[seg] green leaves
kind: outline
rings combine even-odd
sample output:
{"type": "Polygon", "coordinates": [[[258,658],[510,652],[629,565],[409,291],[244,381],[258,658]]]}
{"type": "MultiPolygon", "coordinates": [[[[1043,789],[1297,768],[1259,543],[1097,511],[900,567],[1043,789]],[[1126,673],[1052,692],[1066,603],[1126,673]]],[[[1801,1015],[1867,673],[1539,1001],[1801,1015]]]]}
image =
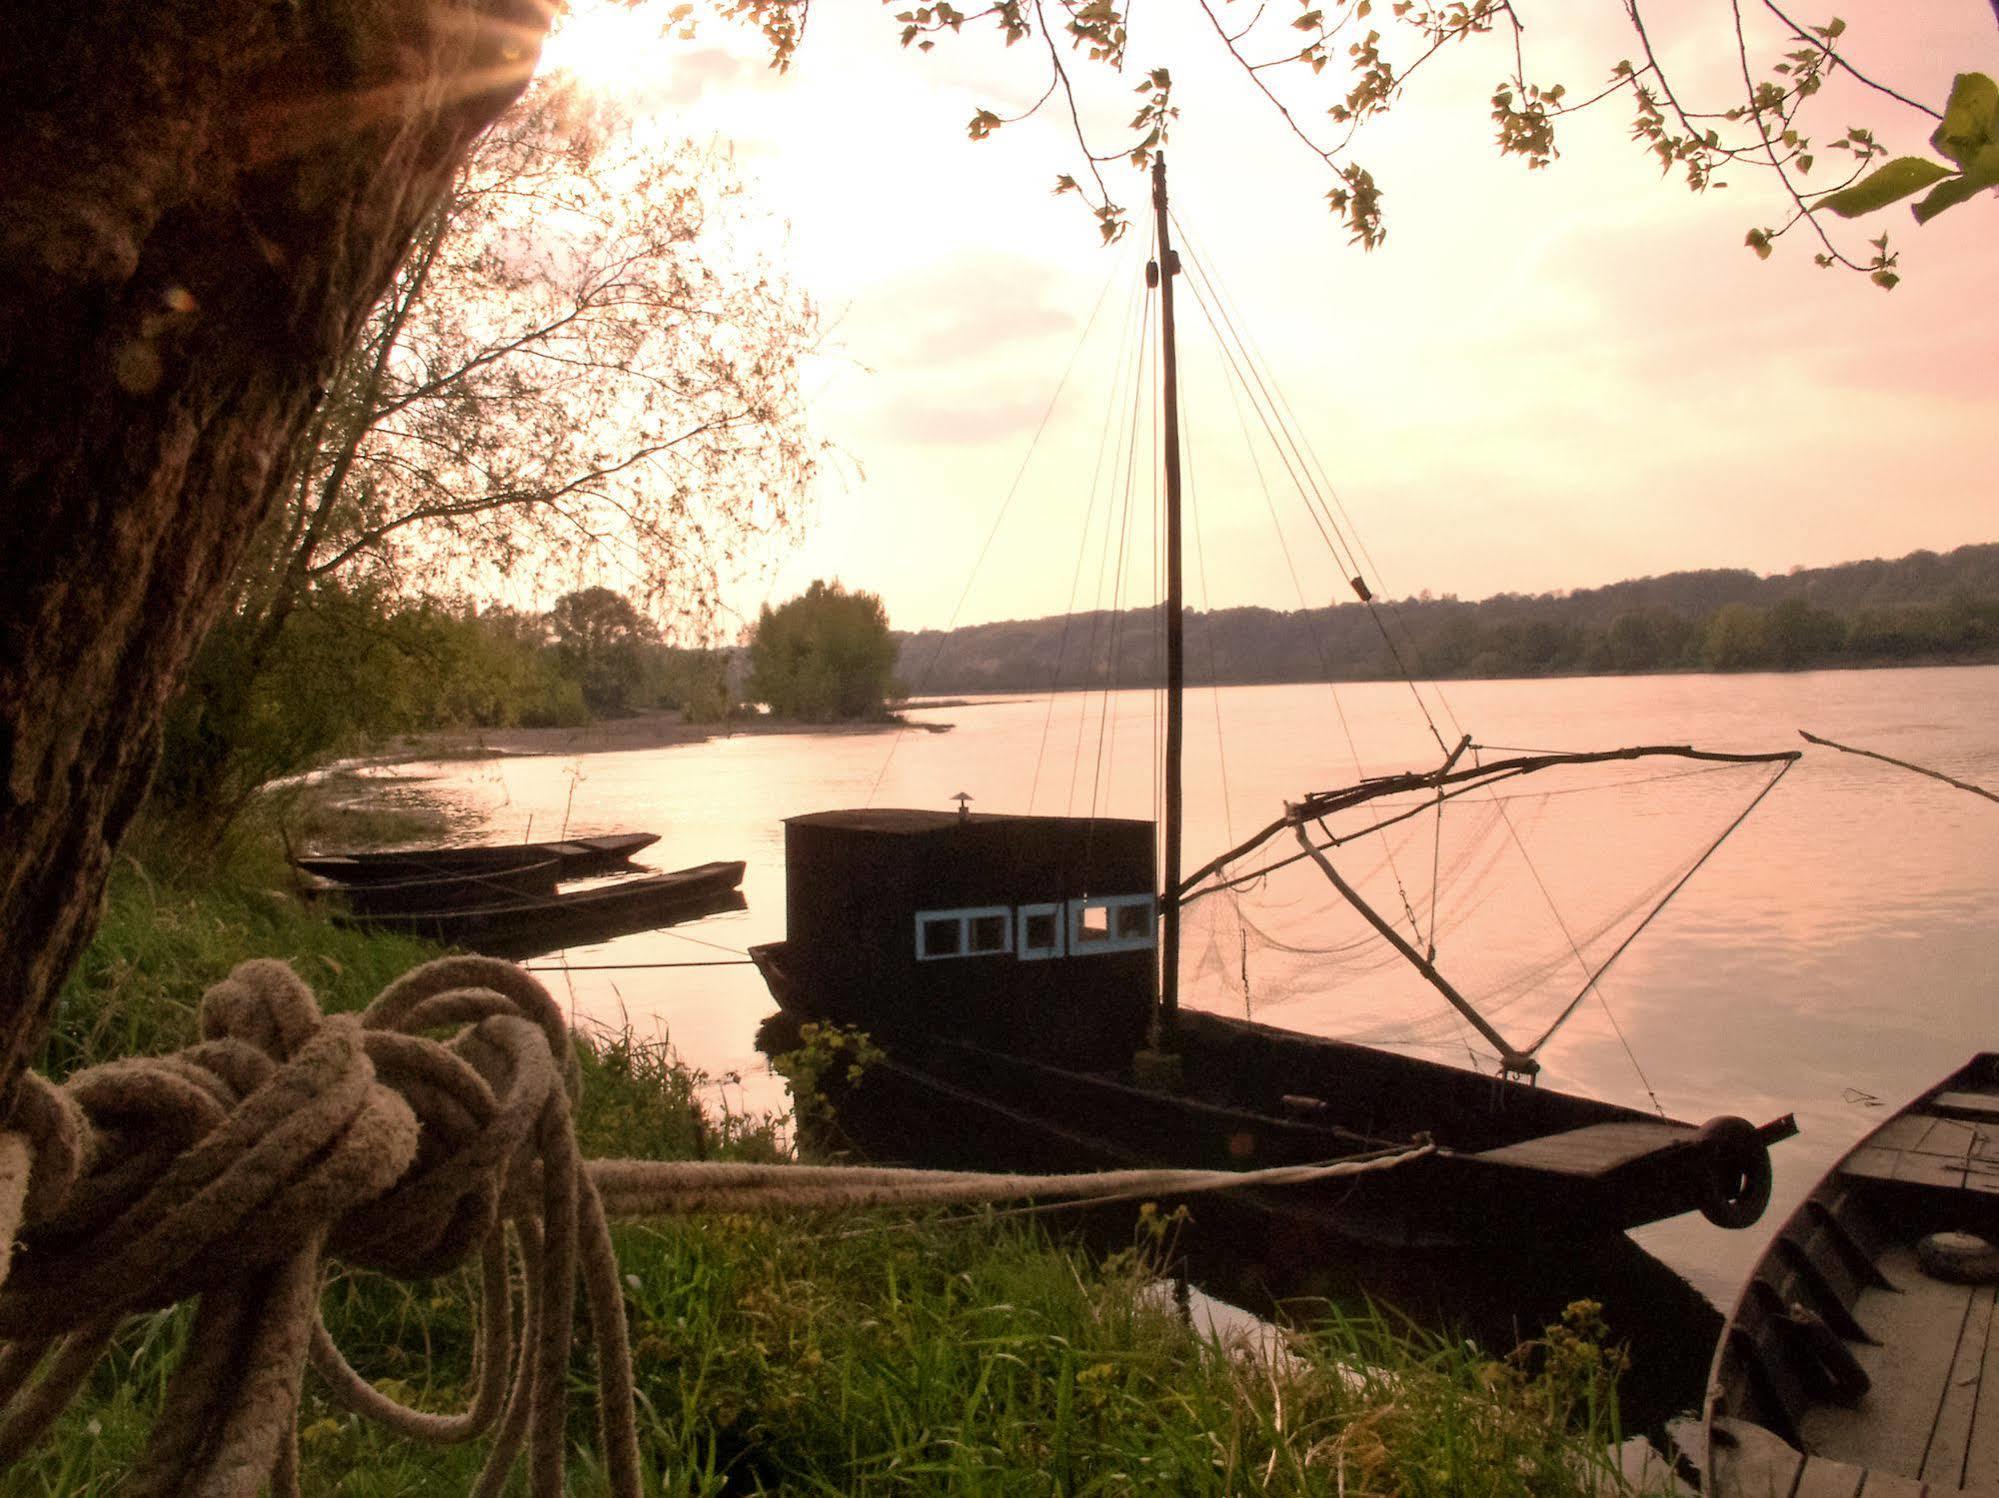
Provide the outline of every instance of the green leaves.
{"type": "Polygon", "coordinates": [[[1870,213],[1927,188],[1933,189],[1911,209],[1919,224],[1985,190],[1999,185],[1999,84],[1985,74],[1969,73],[1957,75],[1941,123],[1931,138],[1930,145],[1958,169],[1926,158],[1907,156],[1894,159],[1845,189],[1827,195],[1814,205],[1848,218],[1870,213]]]}
{"type": "Polygon", "coordinates": [[[1843,217],[1851,218],[1875,211],[1934,184],[1951,175],[1949,168],[1924,158],[1904,156],[1894,159],[1847,188],[1830,194],[1814,205],[1829,209],[1843,217]]]}
{"type": "Polygon", "coordinates": [[[1999,85],[1983,74],[1972,73],[1957,75],[1941,124],[1931,137],[1931,147],[1964,169],[1981,151],[1995,142],[1995,121],[1999,121],[1999,85]]]}

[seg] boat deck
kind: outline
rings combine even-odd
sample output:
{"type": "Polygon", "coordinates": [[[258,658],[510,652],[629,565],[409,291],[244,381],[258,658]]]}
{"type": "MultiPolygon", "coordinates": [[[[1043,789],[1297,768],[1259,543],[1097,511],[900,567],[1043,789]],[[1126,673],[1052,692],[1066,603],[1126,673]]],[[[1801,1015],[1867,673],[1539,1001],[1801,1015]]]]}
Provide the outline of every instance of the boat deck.
{"type": "MultiPolygon", "coordinates": [[[[1714,1490],[1724,1498],[1913,1498],[1962,1493],[1999,1496],[1999,1284],[1956,1284],[1923,1271],[1912,1240],[1937,1226],[1976,1225],[1989,1236],[1999,1193],[1999,1091],[1973,1090],[1960,1083],[1911,1105],[1856,1147],[1779,1238],[1751,1288],[1763,1287],[1773,1310],[1809,1292],[1812,1285],[1853,1287],[1840,1296],[1865,1339],[1850,1332],[1841,1341],[1871,1382],[1867,1394],[1850,1403],[1800,1397],[1791,1403],[1798,1439],[1795,1447],[1759,1424],[1715,1413],[1712,1445],[1714,1490]],[[1874,1237],[1864,1274],[1840,1259],[1874,1237]],[[1772,1262],[1789,1262],[1802,1277],[1783,1281],[1772,1262]],[[1861,1232],[1857,1239],[1833,1228],[1842,1222],[1861,1232]]],[[[1755,1336],[1767,1378],[1797,1390],[1775,1331],[1755,1336]]]]}
{"type": "Polygon", "coordinates": [[[1666,1145],[1687,1142],[1700,1132],[1691,1125],[1662,1121],[1600,1123],[1528,1139],[1513,1144],[1480,1152],[1480,1160],[1593,1179],[1607,1174],[1666,1145]]]}
{"type": "Polygon", "coordinates": [[[1889,1122],[1842,1164],[1841,1174],[1858,1180],[1916,1186],[1937,1186],[1999,1195],[1999,1097],[1988,1093],[1946,1092],[1933,1099],[1925,1110],[1909,1112],[1889,1122]]]}
{"type": "Polygon", "coordinates": [[[1855,1316],[1879,1345],[1850,1344],[1855,1358],[1872,1379],[1871,1393],[1853,1409],[1821,1404],[1806,1412],[1800,1428],[1815,1467],[1872,1466],[1867,1493],[1880,1493],[1887,1478],[1917,1479],[1942,1492],[1971,1488],[1999,1494],[1999,1343],[1992,1339],[1995,1287],[1952,1284],[1923,1274],[1910,1247],[1900,1245],[1881,1256],[1877,1265],[1893,1288],[1868,1287],[1854,1305],[1855,1316]],[[1991,1398],[1983,1398],[1986,1377],[1994,1379],[1991,1398]]]}

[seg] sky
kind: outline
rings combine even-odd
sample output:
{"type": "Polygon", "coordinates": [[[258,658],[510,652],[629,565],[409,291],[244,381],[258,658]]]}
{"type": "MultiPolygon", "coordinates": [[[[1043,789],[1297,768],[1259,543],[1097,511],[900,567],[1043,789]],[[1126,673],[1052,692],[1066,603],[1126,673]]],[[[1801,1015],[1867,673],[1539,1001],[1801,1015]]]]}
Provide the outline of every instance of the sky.
{"type": "MultiPolygon", "coordinates": [[[[1492,148],[1488,100],[1512,47],[1490,38],[1438,55],[1356,148],[1385,191],[1387,243],[1364,254],[1325,206],[1326,171],[1222,52],[1192,0],[1137,6],[1127,73],[1169,64],[1181,110],[1168,151],[1175,215],[1227,294],[1365,549],[1369,586],[1387,595],[1546,592],[1695,567],[1742,567],[1764,573],[1999,539],[1991,461],[1999,301],[1992,293],[1994,202],[1983,196],[1919,229],[1899,205],[1865,226],[1892,234],[1905,279],[1892,293],[1813,265],[1800,228],[1762,263],[1742,243],[1747,229],[1782,222],[1768,175],[1735,170],[1726,189],[1693,196],[1634,144],[1621,98],[1562,123],[1556,164],[1535,172],[1492,148]]],[[[1018,111],[1046,86],[1046,55],[973,29],[924,56],[897,46],[894,6],[821,0],[790,73],[768,71],[754,33],[705,19],[691,40],[657,35],[663,7],[577,17],[546,57],[693,139],[724,141],[770,218],[780,261],[821,306],[829,330],[808,374],[812,426],[832,447],[799,537],[729,584],[728,607],[742,618],[824,576],[881,594],[897,628],[943,627],[1157,597],[1150,540],[1129,542],[1122,579],[1102,555],[1118,484],[1103,477],[1143,257],[1145,185],[1126,165],[1104,170],[1136,221],[1128,244],[1102,249],[1084,208],[1050,191],[1058,172],[1081,173],[1068,117],[1058,107],[973,144],[964,129],[976,107],[1018,111]]],[[[1242,420],[1183,275],[1178,298],[1195,527],[1187,594],[1191,606],[1324,604],[1349,572],[1282,484],[1273,450],[1244,440],[1242,420]]],[[[1986,0],[1871,0],[1846,11],[1848,53],[1882,83],[1939,107],[1956,71],[1999,73],[1999,30],[1986,0]]],[[[1619,7],[1522,3],[1529,75],[1590,94],[1636,46],[1619,7]]],[[[1648,16],[1655,45],[1693,91],[1724,108],[1737,65],[1729,4],[1684,0],[1648,16]]],[[[1892,104],[1829,88],[1815,118],[1822,138],[1864,121],[1898,150],[1921,150],[1929,123],[1892,104]]],[[[1078,63],[1087,119],[1122,124],[1137,78],[1078,63]]],[[[1289,98],[1323,106],[1344,90],[1339,64],[1289,98]]],[[[1778,49],[1748,0],[1753,58],[1773,60],[1778,49]]],[[[1134,476],[1149,493],[1148,416],[1134,476]]]]}

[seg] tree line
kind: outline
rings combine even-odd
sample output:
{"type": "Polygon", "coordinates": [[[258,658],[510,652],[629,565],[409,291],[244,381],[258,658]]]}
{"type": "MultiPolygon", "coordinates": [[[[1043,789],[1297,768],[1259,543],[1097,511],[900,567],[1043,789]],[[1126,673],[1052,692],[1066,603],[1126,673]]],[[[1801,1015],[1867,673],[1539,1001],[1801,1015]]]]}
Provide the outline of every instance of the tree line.
{"type": "MultiPolygon", "coordinates": [[[[1256,607],[1187,612],[1187,679],[1197,684],[1380,679],[1401,675],[1464,678],[1698,670],[1734,671],[1999,659],[1999,543],[1764,576],[1738,569],[1681,572],[1564,593],[1505,594],[1475,602],[1432,596],[1286,612],[1256,607]]],[[[902,636],[900,674],[917,693],[943,693],[1155,686],[1164,678],[1157,608],[981,625],[902,636]]]]}

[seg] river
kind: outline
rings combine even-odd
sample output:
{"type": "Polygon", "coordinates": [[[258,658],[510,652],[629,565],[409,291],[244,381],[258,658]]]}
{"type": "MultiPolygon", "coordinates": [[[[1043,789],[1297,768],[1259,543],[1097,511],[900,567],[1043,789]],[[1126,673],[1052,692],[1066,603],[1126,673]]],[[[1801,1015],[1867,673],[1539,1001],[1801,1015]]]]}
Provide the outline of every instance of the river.
{"type": "MultiPolygon", "coordinates": [[[[1767,1233],[1853,1140],[1899,1103],[1984,1046],[1998,1047],[1999,925],[1993,918],[1999,806],[1937,783],[1850,755],[1813,749],[1668,906],[1605,981],[1606,1005],[1586,1005],[1543,1051],[1546,1084],[1648,1108],[1652,1097],[1676,1117],[1797,1115],[1801,1135],[1775,1150],[1775,1196],[1760,1228],[1730,1234],[1695,1216],[1643,1229],[1638,1240],[1719,1304],[1729,1303],[1767,1233]]],[[[1154,694],[1130,691],[1114,697],[1107,727],[1100,696],[1012,697],[912,711],[952,731],[737,736],[657,750],[398,766],[463,813],[467,838],[502,840],[644,827],[664,834],[646,861],[666,869],[722,858],[747,859],[747,911],[535,960],[576,1017],[668,1036],[686,1060],[729,1082],[725,1097],[734,1108],[783,1108],[786,1098],[754,1049],[754,1030],[773,1005],[749,966],[645,966],[722,960],[784,932],[783,816],[864,804],[945,808],[964,790],[979,811],[1088,811],[1146,817],[1154,801],[1154,694]]],[[[1434,710],[1448,739],[1460,723],[1486,745],[1585,747],[1681,742],[1732,750],[1799,748],[1798,727],[1937,768],[1977,783],[1999,785],[1999,665],[1955,668],[1449,683],[1434,710]]],[[[1189,863],[1271,818],[1285,797],[1351,780],[1356,762],[1368,773],[1435,764],[1437,747],[1404,684],[1227,688],[1190,694],[1188,712],[1189,863]]],[[[1662,813],[1641,784],[1584,813],[1584,836],[1606,868],[1620,868],[1670,841],[1696,853],[1728,818],[1672,783],[1662,813]]],[[[1373,1019],[1346,989],[1290,1000],[1257,1016],[1296,1029],[1363,1035],[1373,1019]]],[[[1515,884],[1484,898],[1485,919],[1504,930],[1542,907],[1539,891],[1515,884]]],[[[1729,792],[1738,810],[1762,779],[1752,775],[1729,792]]],[[[1228,1003],[1232,995],[1194,992],[1189,1003],[1228,1003]]],[[[1428,994],[1411,974],[1401,1003],[1428,994]]]]}

